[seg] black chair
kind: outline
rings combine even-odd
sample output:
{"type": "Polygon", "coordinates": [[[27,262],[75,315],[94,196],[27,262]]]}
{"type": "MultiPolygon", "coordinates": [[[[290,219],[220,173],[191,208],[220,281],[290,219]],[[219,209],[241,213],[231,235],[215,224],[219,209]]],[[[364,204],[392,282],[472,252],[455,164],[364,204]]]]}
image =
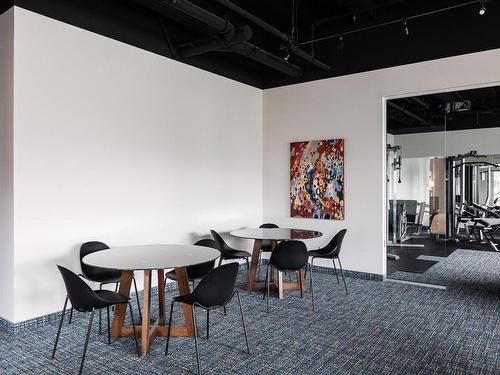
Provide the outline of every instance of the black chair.
{"type": "Polygon", "coordinates": [[[242,322],[248,353],[251,354],[249,346],[241,300],[238,291],[235,291],[235,286],[239,265],[236,263],[230,263],[214,269],[203,278],[193,292],[189,294],[175,297],[171,304],[165,355],[169,354],[168,353],[171,330],[173,309],[176,302],[183,303],[191,306],[193,317],[193,324],[195,347],[197,360],[198,374],[201,374],[201,368],[199,354],[198,350],[197,327],[195,311],[195,307],[199,307],[207,311],[207,341],[209,338],[209,311],[226,306],[231,301],[235,294],[237,295],[242,322]]]}
{"type": "MultiPolygon", "coordinates": [[[[85,256],[98,251],[109,249],[107,245],[98,241],[90,241],[82,244],[80,250],[80,263],[82,272],[81,276],[90,281],[99,283],[99,289],[102,289],[103,285],[110,284],[115,284],[115,292],[117,292],[121,276],[121,272],[120,270],[97,267],[88,265],[82,261],[85,256]]],[[[132,277],[140,319],[142,320],[142,315],[139,298],[135,277],[132,277]]],[[[99,333],[102,333],[102,314],[99,310],[99,333]]],[[[70,324],[72,320],[73,308],[71,308],[69,320],[70,324]]]]}
{"type": "Polygon", "coordinates": [[[343,281],[345,288],[347,294],[348,291],[339,255],[341,250],[342,243],[345,235],[348,229],[343,229],[338,232],[326,246],[317,250],[308,251],[308,257],[311,257],[311,266],[310,268],[312,273],[313,262],[315,258],[331,259],[334,267],[334,270],[337,281],[339,284],[339,279],[337,270],[335,260],[338,260],[343,281]]]}
{"type": "Polygon", "coordinates": [[[135,329],[133,313],[129,298],[115,292],[107,290],[98,290],[94,291],[77,275],[68,269],[58,265],[58,268],[63,278],[67,292],[67,296],[65,300],[52,353],[51,359],[54,359],[68,301],[68,298],[71,303],[73,308],[80,312],[91,312],[82,356],[79,370],[79,374],[82,373],[93,321],[95,310],[107,309],[108,317],[108,342],[110,341],[109,318],[109,307],[119,304],[127,304],[129,308],[130,312],[134,335],[137,355],[140,356],[139,348],[135,329]]]}
{"type": "MultiPolygon", "coordinates": [[[[186,267],[188,279],[193,285],[193,290],[195,285],[195,281],[204,277],[214,268],[215,264],[215,260],[211,261],[186,267]]],[[[218,245],[217,242],[211,239],[203,239],[198,241],[193,245],[208,247],[218,249],[218,245]]],[[[171,271],[166,273],[165,284],[167,279],[177,281],[175,270],[171,271]]]]}
{"type": "MultiPolygon", "coordinates": [[[[266,283],[266,292],[263,297],[267,297],[267,310],[269,313],[269,294],[271,274],[271,268],[273,268],[280,272],[297,272],[305,269],[308,264],[307,247],[302,241],[292,240],[280,242],[274,249],[271,254],[267,268],[265,285],[266,283]]],[[[312,302],[313,311],[315,310],[312,272],[310,272],[310,283],[312,302]]],[[[298,276],[298,280],[301,296],[303,299],[303,291],[302,278],[298,276]]]]}
{"type": "Polygon", "coordinates": [[[211,234],[218,245],[218,249],[221,253],[221,257],[219,259],[219,266],[221,265],[223,260],[233,260],[244,259],[246,260],[248,281],[249,279],[249,259],[252,255],[246,251],[238,250],[231,248],[224,240],[220,235],[220,234],[213,230],[211,230],[211,234]]]}
{"type": "MultiPolygon", "coordinates": [[[[258,264],[259,270],[258,268],[258,273],[260,276],[261,258],[262,253],[269,253],[272,251],[273,247],[273,241],[271,240],[262,240],[261,245],[261,249],[259,253],[259,259],[258,264]]],[[[260,224],[259,228],[279,228],[279,226],[275,224],[271,223],[266,223],[261,225],[260,224]]]]}

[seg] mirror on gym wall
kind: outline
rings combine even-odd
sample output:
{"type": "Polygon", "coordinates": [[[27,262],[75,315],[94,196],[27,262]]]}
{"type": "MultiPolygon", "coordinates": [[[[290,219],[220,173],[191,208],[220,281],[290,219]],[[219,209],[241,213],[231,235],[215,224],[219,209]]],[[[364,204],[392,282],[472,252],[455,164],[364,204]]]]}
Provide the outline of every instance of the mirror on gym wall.
{"type": "Polygon", "coordinates": [[[497,282],[491,279],[494,270],[500,268],[500,256],[498,244],[500,239],[500,86],[387,100],[386,194],[387,234],[387,278],[443,286],[469,284],[482,287],[490,287],[497,282]]]}

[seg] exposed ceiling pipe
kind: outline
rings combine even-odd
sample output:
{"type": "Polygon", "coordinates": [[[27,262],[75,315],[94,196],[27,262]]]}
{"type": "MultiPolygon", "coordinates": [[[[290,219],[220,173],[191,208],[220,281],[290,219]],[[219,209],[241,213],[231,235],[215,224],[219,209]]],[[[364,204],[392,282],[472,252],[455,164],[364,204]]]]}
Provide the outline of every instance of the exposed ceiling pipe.
{"type": "Polygon", "coordinates": [[[242,42],[231,45],[226,51],[234,52],[250,58],[267,66],[273,68],[293,77],[298,77],[301,73],[300,67],[290,63],[283,64],[283,59],[260,48],[250,43],[246,42],[242,42]]]}
{"type": "Polygon", "coordinates": [[[191,45],[186,44],[182,53],[183,57],[193,56],[212,51],[227,52],[234,52],[248,57],[262,64],[273,68],[285,74],[295,77],[301,75],[301,69],[297,66],[252,44],[245,40],[248,31],[244,26],[240,34],[235,41],[236,28],[232,23],[186,0],[148,0],[144,1],[136,0],[132,0],[137,3],[163,15],[167,17],[172,18],[169,8],[188,16],[216,31],[228,44],[214,37],[192,42],[191,45]]]}
{"type": "Polygon", "coordinates": [[[299,57],[320,68],[325,70],[329,70],[331,68],[329,66],[317,59],[303,51],[295,44],[295,39],[291,36],[284,33],[254,15],[243,9],[237,5],[228,0],[214,0],[218,3],[224,6],[255,24],[274,35],[288,44],[288,47],[290,51],[299,57]]]}
{"type": "Polygon", "coordinates": [[[388,101],[387,104],[391,107],[403,113],[409,117],[414,118],[412,119],[416,120],[425,125],[431,126],[432,124],[423,118],[417,115],[394,103],[390,101],[388,101]]]}
{"type": "Polygon", "coordinates": [[[228,49],[233,44],[250,40],[252,36],[252,32],[249,26],[238,27],[232,38],[227,40],[216,37],[209,37],[200,39],[196,41],[190,42],[178,47],[177,51],[182,58],[187,58],[203,54],[209,52],[219,51],[228,49]]]}

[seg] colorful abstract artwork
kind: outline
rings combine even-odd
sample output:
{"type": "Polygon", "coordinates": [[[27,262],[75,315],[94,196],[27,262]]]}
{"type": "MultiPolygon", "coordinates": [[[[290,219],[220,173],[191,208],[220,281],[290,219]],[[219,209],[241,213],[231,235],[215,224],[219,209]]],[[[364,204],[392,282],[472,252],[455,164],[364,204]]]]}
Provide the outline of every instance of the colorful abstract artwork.
{"type": "Polygon", "coordinates": [[[291,217],[297,217],[319,219],[344,220],[344,139],[331,139],[315,141],[295,142],[290,144],[290,181],[291,217]]]}

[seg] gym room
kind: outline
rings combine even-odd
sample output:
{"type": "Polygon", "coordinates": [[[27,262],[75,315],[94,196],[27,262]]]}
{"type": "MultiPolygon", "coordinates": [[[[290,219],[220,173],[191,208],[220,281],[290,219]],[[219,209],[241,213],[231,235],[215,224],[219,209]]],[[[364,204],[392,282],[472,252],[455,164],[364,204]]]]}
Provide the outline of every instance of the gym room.
{"type": "Polygon", "coordinates": [[[420,95],[387,100],[387,159],[386,163],[387,199],[387,278],[392,279],[444,287],[493,288],[498,271],[497,256],[500,238],[500,141],[500,86],[488,86],[479,88],[420,95]]]}

